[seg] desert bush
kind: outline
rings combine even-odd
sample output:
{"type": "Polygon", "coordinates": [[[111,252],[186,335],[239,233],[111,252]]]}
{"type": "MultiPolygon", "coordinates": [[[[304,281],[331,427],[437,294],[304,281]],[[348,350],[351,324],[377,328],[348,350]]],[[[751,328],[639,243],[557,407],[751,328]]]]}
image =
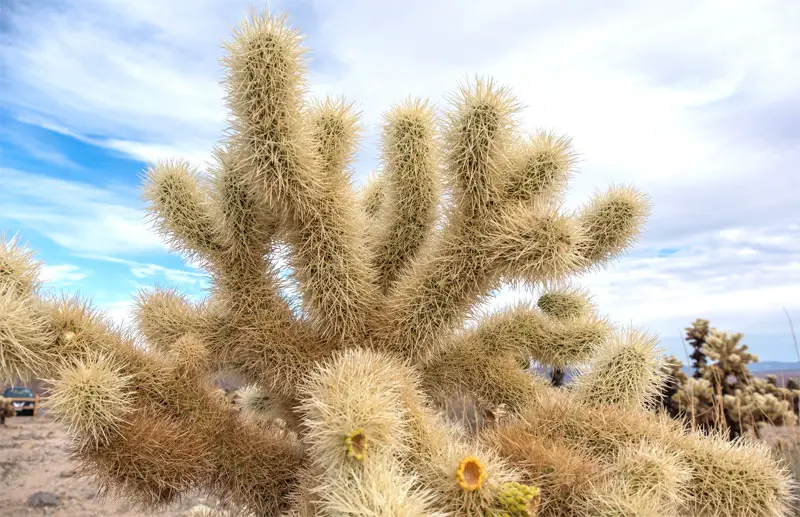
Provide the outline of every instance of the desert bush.
{"type": "Polygon", "coordinates": [[[305,52],[300,35],[281,17],[254,14],[239,25],[227,46],[225,92],[232,125],[207,175],[178,160],[154,164],[145,172],[144,191],[152,223],[175,251],[204,265],[213,284],[209,298],[195,305],[171,289],[144,290],[136,300],[137,338],[114,325],[84,299],[49,296],[39,285],[32,253],[14,240],[2,243],[0,258],[0,376],[37,375],[52,380],[51,411],[71,428],[73,458],[108,491],[151,509],[166,506],[191,489],[211,491],[232,506],[257,515],[466,516],[497,515],[785,515],[790,504],[790,477],[760,444],[697,434],[651,412],[664,377],[656,337],[638,329],[613,327],[593,314],[581,293],[563,283],[571,276],[606,265],[633,243],[648,212],[648,198],[629,186],[614,186],[593,196],[578,211],[566,212],[560,202],[575,159],[569,138],[541,132],[528,136],[519,131],[519,104],[508,89],[482,78],[462,85],[443,114],[423,100],[402,101],[385,115],[382,170],[365,192],[354,193],[349,174],[360,125],[351,104],[341,99],[307,99],[305,52]],[[551,296],[483,317],[475,310],[495,289],[509,282],[543,287],[551,296]],[[520,369],[521,359],[529,357],[554,366],[581,362],[581,374],[572,390],[558,389],[520,369]],[[211,381],[211,373],[232,370],[249,382],[236,410],[211,381]],[[300,304],[282,295],[285,280],[276,267],[277,249],[286,246],[300,304]],[[462,424],[473,417],[446,418],[452,395],[470,398],[481,425],[462,424]]]}

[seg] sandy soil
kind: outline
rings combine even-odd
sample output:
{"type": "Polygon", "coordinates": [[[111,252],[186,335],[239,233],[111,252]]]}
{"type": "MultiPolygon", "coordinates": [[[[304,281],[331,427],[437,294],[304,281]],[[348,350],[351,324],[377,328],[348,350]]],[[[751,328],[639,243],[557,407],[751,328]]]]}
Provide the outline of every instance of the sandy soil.
{"type": "Polygon", "coordinates": [[[0,484],[3,496],[0,500],[0,517],[16,517],[45,515],[77,517],[141,517],[150,516],[175,517],[187,515],[190,508],[207,502],[201,497],[190,497],[176,507],[161,513],[144,513],[124,502],[108,497],[98,497],[97,487],[88,479],[75,476],[67,451],[68,439],[64,429],[46,416],[29,417],[19,416],[7,420],[6,426],[0,426],[0,484]],[[27,502],[28,496],[40,491],[50,492],[60,498],[59,507],[41,508],[29,508],[27,502]]]}

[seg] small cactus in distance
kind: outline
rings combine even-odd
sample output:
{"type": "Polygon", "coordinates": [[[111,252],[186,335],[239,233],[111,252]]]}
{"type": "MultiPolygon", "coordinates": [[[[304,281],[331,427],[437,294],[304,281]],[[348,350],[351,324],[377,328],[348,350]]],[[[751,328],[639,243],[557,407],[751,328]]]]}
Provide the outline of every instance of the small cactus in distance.
{"type": "Polygon", "coordinates": [[[700,351],[708,360],[699,370],[700,377],[685,380],[672,395],[671,400],[679,415],[707,430],[726,430],[731,438],[736,438],[749,430],[758,437],[760,426],[767,424],[776,425],[794,425],[797,419],[792,406],[794,391],[786,387],[778,387],[777,376],[769,375],[764,380],[756,377],[749,371],[748,364],[758,361],[758,357],[748,351],[748,347],[741,342],[743,337],[742,333],[730,334],[709,327],[707,320],[697,320],[693,327],[687,328],[687,336],[691,339],[700,340],[701,334],[703,345],[700,351]]]}
{"type": "Polygon", "coordinates": [[[203,264],[213,284],[207,299],[195,304],[168,288],[144,292],[137,297],[136,318],[141,343],[79,298],[52,297],[38,285],[34,256],[16,241],[0,245],[0,377],[27,375],[51,379],[56,387],[53,410],[71,430],[73,459],[107,491],[147,509],[164,508],[193,490],[213,493],[238,512],[275,516],[359,516],[612,515],[784,516],[790,504],[791,479],[761,448],[748,442],[732,443],[690,431],[649,411],[664,379],[657,339],[645,331],[616,328],[593,314],[579,294],[554,288],[538,305],[522,304],[485,316],[476,311],[482,302],[501,285],[562,286],[568,277],[607,265],[633,244],[650,209],[646,196],[628,186],[613,186],[590,197],[578,211],[564,210],[560,202],[575,160],[569,139],[546,132],[523,135],[517,117],[521,108],[509,89],[483,78],[463,84],[442,114],[422,98],[391,107],[383,131],[381,170],[367,193],[356,193],[350,178],[360,127],[352,104],[339,98],[309,99],[303,38],[280,16],[254,13],[237,27],[225,50],[225,93],[232,129],[214,153],[214,163],[206,175],[179,160],[151,164],[143,178],[150,221],[174,250],[203,264]],[[557,389],[519,367],[526,356],[554,367],[585,363],[573,390],[557,389]],[[441,409],[454,394],[474,399],[493,422],[469,430],[441,409]],[[212,382],[214,373],[234,370],[248,385],[236,410],[212,382]],[[275,258],[285,246],[300,300],[286,300],[275,258]]]}

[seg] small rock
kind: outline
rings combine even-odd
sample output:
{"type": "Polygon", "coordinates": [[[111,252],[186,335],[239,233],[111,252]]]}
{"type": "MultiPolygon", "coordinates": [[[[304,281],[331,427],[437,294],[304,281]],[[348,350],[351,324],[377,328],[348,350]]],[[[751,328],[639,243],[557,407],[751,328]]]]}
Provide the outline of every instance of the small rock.
{"type": "Polygon", "coordinates": [[[49,507],[55,507],[60,505],[60,500],[56,495],[49,492],[41,492],[41,491],[33,494],[28,498],[27,502],[28,506],[36,508],[49,507]]]}
{"type": "Polygon", "coordinates": [[[74,477],[75,473],[75,471],[74,470],[70,470],[68,471],[64,471],[59,474],[59,477],[64,478],[69,478],[74,477]]]}

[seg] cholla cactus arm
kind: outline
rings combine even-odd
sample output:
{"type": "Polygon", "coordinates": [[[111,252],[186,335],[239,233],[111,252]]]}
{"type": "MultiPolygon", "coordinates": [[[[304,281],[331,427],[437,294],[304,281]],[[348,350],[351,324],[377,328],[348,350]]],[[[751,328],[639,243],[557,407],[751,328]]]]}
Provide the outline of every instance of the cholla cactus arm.
{"type": "Polygon", "coordinates": [[[378,282],[384,293],[388,292],[401,273],[419,252],[431,233],[436,219],[440,193],[439,167],[435,137],[433,108],[426,102],[418,99],[410,99],[393,108],[386,116],[384,125],[381,151],[383,165],[379,183],[377,179],[371,181],[365,193],[367,216],[378,219],[371,245],[372,263],[378,274],[378,282]]]}
{"type": "Polygon", "coordinates": [[[561,442],[534,435],[529,431],[530,427],[513,425],[509,427],[491,428],[483,432],[482,439],[496,447],[511,463],[522,472],[521,481],[539,488],[541,496],[541,504],[538,515],[545,517],[580,515],[579,508],[590,498],[596,487],[601,486],[607,481],[607,469],[596,461],[592,456],[576,447],[567,446],[561,442]]]}
{"type": "Polygon", "coordinates": [[[559,136],[547,131],[540,131],[521,143],[512,155],[512,163],[505,186],[505,195],[508,200],[529,202],[539,199],[558,200],[565,189],[572,172],[576,157],[569,138],[563,135],[559,136]]]}
{"type": "Polygon", "coordinates": [[[514,351],[516,357],[531,357],[543,365],[558,367],[581,363],[589,358],[597,346],[604,340],[611,330],[610,325],[606,319],[591,313],[568,319],[558,319],[549,317],[541,311],[528,304],[519,304],[485,318],[477,331],[480,341],[489,354],[498,352],[503,349],[514,351]]]}
{"type": "Polygon", "coordinates": [[[194,332],[202,332],[204,322],[197,307],[193,306],[185,297],[173,289],[156,288],[156,289],[141,291],[135,299],[134,316],[137,327],[149,344],[159,351],[167,352],[177,340],[186,334],[194,332]]]}
{"type": "Polygon", "coordinates": [[[412,517],[429,512],[434,495],[431,490],[417,484],[417,480],[405,470],[400,458],[410,453],[410,438],[403,393],[409,387],[402,384],[403,374],[413,376],[408,367],[389,356],[363,350],[351,349],[337,355],[309,376],[304,388],[300,409],[306,429],[303,436],[313,463],[304,487],[315,504],[318,515],[379,515],[384,512],[412,517]]]}
{"type": "Polygon", "coordinates": [[[440,405],[444,403],[455,393],[467,393],[493,406],[504,405],[513,411],[526,407],[537,387],[545,381],[521,369],[515,355],[487,353],[479,340],[464,338],[459,344],[435,355],[423,365],[425,392],[440,405]]]}
{"type": "Polygon", "coordinates": [[[717,424],[720,420],[725,420],[715,402],[715,395],[713,387],[709,381],[705,379],[690,378],[679,388],[672,398],[676,405],[680,413],[684,415],[687,420],[705,428],[710,428],[717,424]]]}
{"type": "Polygon", "coordinates": [[[585,289],[575,286],[569,285],[565,285],[549,289],[540,296],[537,301],[537,306],[547,315],[558,320],[565,321],[571,321],[575,319],[587,316],[594,312],[594,307],[588,293],[585,289]]]}
{"type": "Polygon", "coordinates": [[[378,217],[386,197],[386,187],[380,175],[374,173],[368,180],[366,184],[359,193],[361,208],[371,223],[378,217]]]}
{"type": "Polygon", "coordinates": [[[639,499],[656,502],[661,512],[666,515],[678,515],[689,496],[691,476],[692,472],[681,450],[675,450],[662,443],[649,443],[642,441],[638,446],[634,444],[619,451],[618,457],[612,468],[614,475],[623,481],[628,491],[638,496],[639,499]]]}
{"type": "Polygon", "coordinates": [[[144,198],[149,202],[148,214],[160,234],[167,239],[172,250],[180,252],[189,257],[202,260],[221,249],[221,243],[218,237],[211,211],[211,204],[207,189],[200,187],[200,174],[185,161],[167,161],[148,168],[144,176],[144,198]]]}
{"type": "MultiPolygon", "coordinates": [[[[302,94],[305,88],[305,67],[300,36],[281,19],[268,15],[253,15],[239,26],[234,37],[226,46],[228,53],[225,59],[227,98],[237,139],[248,154],[245,180],[255,195],[263,197],[276,211],[285,227],[287,240],[292,248],[292,261],[306,308],[318,334],[338,342],[346,340],[354,341],[365,336],[370,308],[374,308],[374,284],[366,256],[354,205],[330,179],[332,175],[343,175],[345,170],[328,170],[325,178],[320,174],[326,158],[315,152],[315,141],[320,141],[304,117],[302,94]]],[[[346,107],[329,105],[325,116],[330,125],[314,127],[335,132],[325,137],[341,138],[339,156],[348,163],[352,152],[352,115],[346,107]]]]}
{"type": "Polygon", "coordinates": [[[662,368],[661,350],[657,346],[657,337],[634,329],[628,329],[611,336],[599,347],[595,355],[578,378],[576,389],[577,400],[588,405],[617,405],[647,409],[652,408],[656,402],[664,380],[662,368]]]}
{"type": "Polygon", "coordinates": [[[578,219],[587,237],[581,246],[581,254],[592,264],[603,264],[614,258],[631,246],[639,234],[646,218],[650,212],[650,202],[648,197],[632,188],[625,186],[612,186],[605,191],[594,195],[579,214],[578,219]]]}
{"type": "Polygon", "coordinates": [[[54,337],[51,329],[48,328],[46,316],[37,296],[41,286],[37,276],[41,266],[33,259],[33,251],[22,245],[16,237],[8,238],[0,233],[0,379],[28,379],[37,372],[40,361],[50,362],[56,359],[48,346],[54,337]]]}
{"type": "Polygon", "coordinates": [[[498,86],[491,81],[477,79],[472,83],[461,87],[458,93],[451,98],[452,109],[447,113],[443,136],[446,150],[445,159],[449,174],[446,178],[453,193],[456,212],[465,222],[477,224],[490,215],[502,198],[507,172],[511,164],[508,153],[513,143],[517,124],[515,118],[521,107],[509,90],[498,86]]]}
{"type": "Polygon", "coordinates": [[[22,295],[6,284],[0,284],[0,379],[29,379],[39,372],[43,362],[48,364],[57,359],[50,345],[55,337],[47,325],[47,319],[34,297],[22,295]]]}
{"type": "Polygon", "coordinates": [[[19,296],[33,296],[41,289],[39,278],[41,266],[34,258],[33,250],[22,244],[17,236],[9,237],[0,232],[0,281],[4,289],[13,292],[19,296]]]}

